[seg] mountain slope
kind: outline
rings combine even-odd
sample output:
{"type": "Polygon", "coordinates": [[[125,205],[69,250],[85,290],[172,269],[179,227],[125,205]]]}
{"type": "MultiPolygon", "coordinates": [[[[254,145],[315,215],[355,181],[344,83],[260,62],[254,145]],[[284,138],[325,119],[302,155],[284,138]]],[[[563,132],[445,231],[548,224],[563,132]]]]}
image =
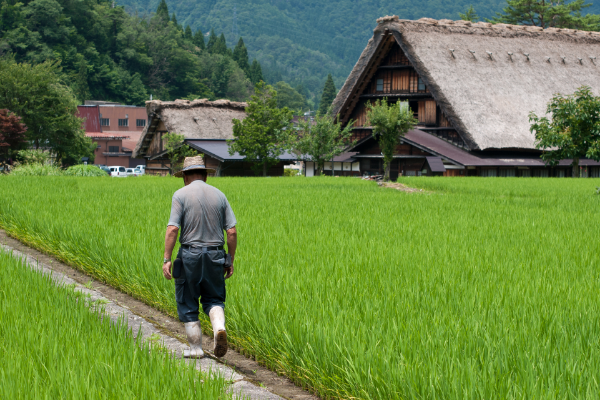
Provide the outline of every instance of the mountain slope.
{"type": "MultiPolygon", "coordinates": [[[[402,18],[417,19],[422,17],[458,19],[458,12],[464,12],[471,3],[481,18],[490,18],[505,5],[505,0],[425,0],[417,2],[406,0],[331,0],[327,1],[307,0],[256,0],[241,2],[230,0],[167,0],[170,13],[176,12],[178,22],[184,25],[190,25],[193,30],[201,29],[205,34],[213,28],[217,34],[224,33],[230,46],[236,44],[238,36],[242,36],[248,48],[250,57],[255,57],[262,63],[266,79],[272,81],[283,78],[294,86],[302,82],[312,94],[320,91],[328,73],[332,73],[337,88],[342,84],[371,36],[378,17],[389,15],[398,15],[402,18]]],[[[155,11],[159,0],[119,0],[129,12],[150,13],[155,11]]],[[[600,13],[600,2],[585,10],[591,13],[600,13]]]]}

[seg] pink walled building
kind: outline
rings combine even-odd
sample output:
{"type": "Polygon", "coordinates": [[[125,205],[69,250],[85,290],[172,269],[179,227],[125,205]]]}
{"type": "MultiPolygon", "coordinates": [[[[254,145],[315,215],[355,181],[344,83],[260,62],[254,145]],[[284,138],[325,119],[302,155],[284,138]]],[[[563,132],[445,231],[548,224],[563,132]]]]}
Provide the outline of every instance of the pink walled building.
{"type": "Polygon", "coordinates": [[[137,165],[145,165],[145,159],[132,159],[131,154],[141,134],[147,123],[147,115],[145,107],[128,106],[98,101],[86,101],[86,105],[78,106],[78,116],[85,119],[84,126],[87,136],[97,143],[94,164],[103,164],[109,166],[135,167],[137,165]]]}

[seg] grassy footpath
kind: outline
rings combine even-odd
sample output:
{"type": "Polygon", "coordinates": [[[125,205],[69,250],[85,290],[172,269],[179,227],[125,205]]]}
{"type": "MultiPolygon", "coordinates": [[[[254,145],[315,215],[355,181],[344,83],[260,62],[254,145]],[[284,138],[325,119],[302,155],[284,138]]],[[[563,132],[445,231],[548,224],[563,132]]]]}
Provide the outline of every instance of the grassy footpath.
{"type": "Polygon", "coordinates": [[[178,399],[223,399],[232,397],[225,393],[226,382],[221,377],[203,375],[192,366],[171,358],[170,354],[158,347],[150,351],[147,345],[135,339],[125,324],[115,325],[107,318],[100,319],[97,313],[90,311],[83,300],[84,295],[68,287],[57,287],[48,276],[31,269],[10,254],[0,250],[0,398],[5,399],[178,399]]]}
{"type": "MultiPolygon", "coordinates": [[[[449,399],[482,398],[600,398],[600,244],[598,237],[600,196],[594,195],[598,179],[562,179],[410,178],[403,182],[430,190],[434,194],[407,194],[356,179],[328,178],[216,178],[209,181],[226,193],[238,218],[239,244],[235,277],[228,281],[227,311],[230,335],[236,344],[274,369],[285,373],[298,383],[312,387],[323,396],[370,399],[431,398],[449,399]]],[[[183,185],[180,179],[147,177],[121,180],[59,177],[26,178],[0,177],[0,225],[14,235],[175,316],[173,283],[164,280],[160,272],[164,237],[172,193],[183,185]]]]}

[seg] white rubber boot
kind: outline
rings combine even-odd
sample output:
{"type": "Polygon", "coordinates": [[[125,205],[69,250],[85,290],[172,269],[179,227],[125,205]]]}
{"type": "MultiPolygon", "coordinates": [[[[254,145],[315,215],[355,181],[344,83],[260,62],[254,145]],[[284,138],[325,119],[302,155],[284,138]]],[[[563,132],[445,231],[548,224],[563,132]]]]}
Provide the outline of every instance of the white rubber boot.
{"type": "Polygon", "coordinates": [[[214,335],[214,355],[217,357],[223,357],[227,353],[228,347],[227,338],[227,334],[225,328],[225,320],[224,311],[222,307],[216,306],[210,309],[209,315],[213,329],[214,335]]]}
{"type": "Polygon", "coordinates": [[[201,326],[199,321],[184,323],[186,333],[190,346],[190,350],[184,350],[184,358],[200,358],[204,357],[204,353],[202,349],[202,335],[201,326]]]}

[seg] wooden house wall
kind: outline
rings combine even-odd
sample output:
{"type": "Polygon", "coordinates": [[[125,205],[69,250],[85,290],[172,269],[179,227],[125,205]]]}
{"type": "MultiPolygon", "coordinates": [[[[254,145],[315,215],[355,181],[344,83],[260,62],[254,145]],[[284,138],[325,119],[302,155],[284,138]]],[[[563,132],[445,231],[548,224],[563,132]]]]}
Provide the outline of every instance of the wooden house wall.
{"type": "MultiPolygon", "coordinates": [[[[422,100],[424,101],[410,102],[411,107],[415,113],[420,125],[438,126],[438,108],[436,102],[433,100],[422,100]],[[416,107],[412,105],[416,103],[416,107]]],[[[353,126],[356,127],[364,127],[367,123],[367,102],[360,102],[354,109],[351,119],[354,121],[353,126]]],[[[448,126],[450,124],[444,116],[444,126],[448,126]]]]}
{"type": "Polygon", "coordinates": [[[402,65],[411,66],[410,62],[400,47],[397,44],[393,46],[388,55],[382,62],[381,65],[388,66],[398,65],[402,65]]]}
{"type": "Polygon", "coordinates": [[[427,100],[425,101],[418,101],[418,117],[419,123],[426,125],[436,125],[437,121],[437,108],[435,100],[427,100]]]}
{"type": "Polygon", "coordinates": [[[397,93],[428,93],[429,91],[425,85],[419,90],[419,77],[416,71],[411,69],[391,70],[380,70],[375,74],[367,88],[366,94],[375,94],[388,93],[392,94],[397,93]],[[383,85],[378,91],[377,84],[377,80],[383,80],[383,85]]]}

